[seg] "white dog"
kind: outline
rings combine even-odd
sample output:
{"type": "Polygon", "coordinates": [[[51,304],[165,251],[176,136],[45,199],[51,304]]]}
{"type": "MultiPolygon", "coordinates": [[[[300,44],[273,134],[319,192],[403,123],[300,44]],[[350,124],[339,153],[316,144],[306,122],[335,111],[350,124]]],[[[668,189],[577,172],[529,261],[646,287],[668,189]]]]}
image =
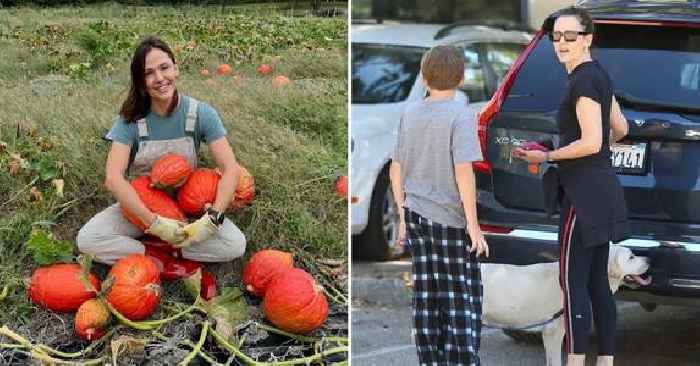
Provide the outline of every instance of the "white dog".
{"type": "MultiPolygon", "coordinates": [[[[485,327],[492,326],[513,329],[519,329],[547,322],[542,329],[543,339],[548,366],[561,366],[561,347],[564,335],[564,329],[560,318],[550,321],[562,308],[562,293],[559,283],[559,265],[555,262],[522,266],[482,263],[481,269],[484,292],[483,297],[484,301],[482,319],[485,327]]],[[[642,285],[649,285],[651,279],[643,279],[639,276],[646,272],[649,266],[648,259],[644,257],[636,257],[631,250],[623,246],[611,245],[608,266],[608,273],[611,290],[615,293],[626,277],[642,285]]]]}

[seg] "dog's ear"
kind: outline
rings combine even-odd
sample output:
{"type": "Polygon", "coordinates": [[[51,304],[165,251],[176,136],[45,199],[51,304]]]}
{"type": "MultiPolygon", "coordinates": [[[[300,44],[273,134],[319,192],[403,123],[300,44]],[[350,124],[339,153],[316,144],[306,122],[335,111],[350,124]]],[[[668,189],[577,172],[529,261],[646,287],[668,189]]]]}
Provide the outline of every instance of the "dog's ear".
{"type": "Polygon", "coordinates": [[[609,255],[609,270],[608,268],[609,275],[617,279],[620,279],[624,277],[624,273],[625,255],[621,252],[623,252],[622,248],[615,245],[611,245],[609,255]]]}

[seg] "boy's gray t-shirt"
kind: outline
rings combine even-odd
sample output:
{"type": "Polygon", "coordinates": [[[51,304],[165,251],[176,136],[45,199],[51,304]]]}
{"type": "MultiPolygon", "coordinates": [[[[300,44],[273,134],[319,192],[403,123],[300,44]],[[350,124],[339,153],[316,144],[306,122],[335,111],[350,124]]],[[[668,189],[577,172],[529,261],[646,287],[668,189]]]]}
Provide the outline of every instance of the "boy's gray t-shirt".
{"type": "Polygon", "coordinates": [[[401,165],[401,180],[405,195],[404,206],[415,212],[440,224],[460,228],[466,227],[466,220],[453,169],[456,164],[483,160],[478,139],[476,120],[463,101],[450,100],[432,101],[425,99],[419,102],[409,104],[403,114],[399,125],[394,153],[394,159],[401,165]]]}

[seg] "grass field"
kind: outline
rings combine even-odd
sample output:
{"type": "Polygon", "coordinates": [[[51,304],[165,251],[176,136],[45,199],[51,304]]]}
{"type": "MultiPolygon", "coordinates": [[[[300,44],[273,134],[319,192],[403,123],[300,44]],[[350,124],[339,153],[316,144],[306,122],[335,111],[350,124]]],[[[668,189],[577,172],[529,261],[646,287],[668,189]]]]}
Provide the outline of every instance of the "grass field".
{"type": "MultiPolygon", "coordinates": [[[[10,292],[0,304],[0,323],[26,330],[25,335],[48,344],[72,335],[70,316],[62,328],[39,326],[31,323],[54,319],[27,301],[24,279],[37,267],[26,245],[33,229],[40,228],[53,234],[54,239],[73,243],[78,230],[89,218],[114,201],[103,185],[107,143],[100,138],[109,130],[128,89],[130,56],[140,37],[147,34],[158,34],[174,48],[181,72],[177,90],[211,104],[220,114],[237,158],[255,177],[257,199],[252,206],[228,215],[248,237],[248,255],[259,248],[278,247],[296,251],[310,264],[317,257],[347,258],[347,202],[333,194],[333,183],[337,175],[347,173],[347,20],[306,16],[303,8],[281,10],[272,6],[212,7],[130,7],[111,5],[41,9],[13,8],[0,10],[0,213],[0,290],[7,285],[10,292]],[[207,68],[213,76],[216,66],[224,61],[233,67],[233,75],[203,77],[199,71],[207,68]],[[272,88],[271,77],[282,73],[293,81],[287,88],[272,88]],[[254,69],[262,62],[273,65],[273,76],[258,76],[254,69]],[[52,182],[58,178],[65,182],[62,196],[52,182]],[[44,328],[41,334],[31,333],[44,328]]],[[[216,273],[227,286],[240,285],[241,260],[217,268],[216,273]]],[[[164,317],[178,304],[159,310],[164,317]]],[[[214,165],[204,152],[203,165],[214,165]]],[[[72,342],[72,349],[83,347],[72,342]]]]}

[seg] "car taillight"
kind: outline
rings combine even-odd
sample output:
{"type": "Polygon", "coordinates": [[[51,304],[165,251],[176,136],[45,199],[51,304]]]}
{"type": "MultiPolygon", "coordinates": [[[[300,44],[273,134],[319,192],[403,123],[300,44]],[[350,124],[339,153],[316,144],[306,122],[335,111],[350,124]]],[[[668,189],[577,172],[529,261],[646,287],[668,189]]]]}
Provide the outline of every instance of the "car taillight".
{"type": "Polygon", "coordinates": [[[539,30],[528,45],[513,64],[505,75],[501,84],[490,100],[478,114],[477,117],[478,123],[477,128],[478,136],[483,157],[483,161],[473,163],[473,168],[478,171],[488,174],[492,174],[492,166],[488,159],[486,152],[487,150],[487,134],[488,126],[492,119],[500,110],[501,105],[512,85],[519,70],[522,66],[525,60],[529,54],[535,47],[544,34],[544,31],[539,30]]]}
{"type": "Polygon", "coordinates": [[[482,232],[488,233],[503,234],[508,234],[513,231],[513,229],[505,227],[495,226],[483,224],[479,224],[480,228],[482,232]]]}

